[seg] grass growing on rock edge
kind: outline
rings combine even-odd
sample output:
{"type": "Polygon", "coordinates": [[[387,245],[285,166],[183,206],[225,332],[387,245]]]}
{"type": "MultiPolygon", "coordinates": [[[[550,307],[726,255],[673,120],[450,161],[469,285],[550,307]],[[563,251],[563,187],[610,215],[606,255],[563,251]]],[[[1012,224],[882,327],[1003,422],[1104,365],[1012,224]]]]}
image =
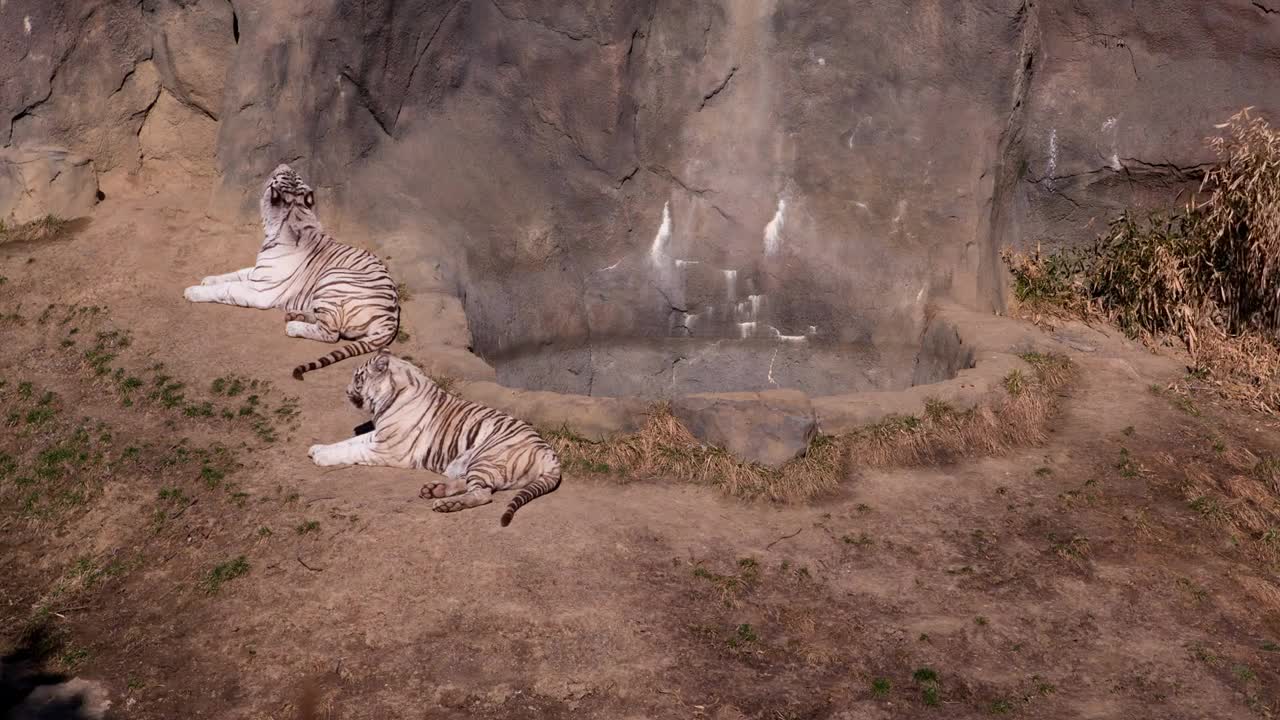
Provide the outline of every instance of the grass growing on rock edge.
{"type": "Polygon", "coordinates": [[[1064,355],[1029,353],[1021,357],[1034,369],[1031,377],[1015,369],[1005,380],[1006,394],[999,401],[964,410],[958,410],[941,401],[928,401],[923,417],[897,416],[863,428],[848,436],[847,442],[858,463],[865,466],[900,466],[950,462],[965,457],[999,454],[1012,448],[1044,441],[1047,422],[1054,410],[1057,391],[1074,377],[1075,367],[1064,355]]]}
{"type": "Polygon", "coordinates": [[[1006,378],[1007,396],[994,404],[958,411],[943,403],[930,401],[924,417],[905,416],[892,418],[844,436],[815,435],[804,454],[776,469],[740,460],[722,448],[701,443],[671,412],[667,403],[654,404],[639,432],[595,442],[564,428],[541,432],[557,451],[566,470],[631,478],[668,478],[715,486],[732,496],[783,502],[801,502],[833,492],[848,476],[852,457],[862,466],[906,465],[949,461],[962,457],[999,453],[1016,446],[1044,441],[1046,422],[1053,411],[1055,393],[1074,376],[1075,368],[1065,356],[1033,353],[1022,356],[1034,369],[1033,377],[1006,378]]]}
{"type": "Polygon", "coordinates": [[[1280,414],[1280,267],[1274,260],[1280,253],[1280,176],[1274,170],[1280,162],[1280,132],[1245,109],[1218,127],[1225,132],[1207,141],[1219,160],[1206,171],[1200,191],[1180,212],[1139,218],[1126,210],[1091,247],[1025,254],[1006,251],[1001,255],[1011,270],[1017,312],[1037,322],[1046,317],[1070,317],[1111,321],[1130,335],[1156,345],[1176,340],[1187,347],[1194,369],[1185,384],[1188,389],[1203,389],[1269,414],[1280,414]]]}
{"type": "Polygon", "coordinates": [[[739,460],[725,449],[702,443],[672,414],[669,405],[660,402],[651,408],[639,432],[598,442],[589,441],[566,428],[541,432],[558,453],[566,470],[636,477],[667,477],[716,486],[733,496],[787,502],[802,501],[834,490],[847,474],[847,449],[833,437],[818,435],[811,442],[805,454],[776,469],[739,460]]]}

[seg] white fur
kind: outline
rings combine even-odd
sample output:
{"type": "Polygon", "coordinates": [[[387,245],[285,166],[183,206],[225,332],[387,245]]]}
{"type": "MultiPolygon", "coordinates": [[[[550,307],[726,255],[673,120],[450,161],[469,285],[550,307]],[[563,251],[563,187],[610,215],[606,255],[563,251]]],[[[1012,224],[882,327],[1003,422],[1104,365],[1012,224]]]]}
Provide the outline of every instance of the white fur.
{"type": "Polygon", "coordinates": [[[218,303],[260,309],[268,309],[276,306],[277,294],[256,289],[248,282],[230,282],[213,285],[202,285],[190,286],[184,290],[184,298],[191,302],[200,303],[218,303]]]}
{"type": "Polygon", "coordinates": [[[375,431],[361,435],[328,445],[317,444],[310,447],[307,455],[319,466],[354,465],[383,465],[387,464],[375,451],[375,443],[374,439],[375,431]]]}
{"type": "Polygon", "coordinates": [[[303,338],[321,342],[334,343],[339,340],[339,332],[331,331],[315,324],[298,321],[288,321],[286,325],[286,334],[291,337],[303,338]]]}
{"type": "Polygon", "coordinates": [[[248,267],[229,273],[218,275],[207,276],[201,280],[201,285],[214,285],[239,281],[247,281],[254,267],[248,267]]]}
{"type": "Polygon", "coordinates": [[[446,467],[443,474],[447,477],[453,479],[461,479],[465,476],[474,454],[474,450],[468,450],[461,455],[450,462],[446,467]]]}

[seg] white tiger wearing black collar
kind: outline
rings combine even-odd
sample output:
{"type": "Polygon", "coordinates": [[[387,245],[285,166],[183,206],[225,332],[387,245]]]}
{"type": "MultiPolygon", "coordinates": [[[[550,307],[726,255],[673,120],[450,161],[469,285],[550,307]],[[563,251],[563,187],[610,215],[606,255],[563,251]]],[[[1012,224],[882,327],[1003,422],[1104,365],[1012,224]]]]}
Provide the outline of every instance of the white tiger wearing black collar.
{"type": "Polygon", "coordinates": [[[198,286],[187,287],[183,297],[192,302],[212,302],[262,309],[280,308],[286,311],[286,335],[333,343],[342,339],[359,340],[312,362],[294,368],[293,377],[300,380],[305,373],[357,355],[371,352],[392,343],[398,332],[400,311],[397,288],[383,262],[370,252],[339,243],[324,231],[316,214],[314,192],[289,165],[280,164],[265,183],[259,206],[265,234],[255,266],[225,274],[205,277],[198,286]]]}
{"type": "Polygon", "coordinates": [[[501,518],[501,526],[507,526],[518,509],[533,499],[556,490],[561,483],[561,466],[555,451],[530,425],[505,413],[448,394],[416,367],[383,349],[356,370],[346,392],[350,401],[358,408],[365,408],[373,415],[372,430],[333,444],[311,446],[308,454],[317,465],[374,465],[427,470],[444,475],[446,480],[424,484],[419,496],[434,499],[433,511],[453,512],[490,503],[494,491],[518,489],[501,518]]]}

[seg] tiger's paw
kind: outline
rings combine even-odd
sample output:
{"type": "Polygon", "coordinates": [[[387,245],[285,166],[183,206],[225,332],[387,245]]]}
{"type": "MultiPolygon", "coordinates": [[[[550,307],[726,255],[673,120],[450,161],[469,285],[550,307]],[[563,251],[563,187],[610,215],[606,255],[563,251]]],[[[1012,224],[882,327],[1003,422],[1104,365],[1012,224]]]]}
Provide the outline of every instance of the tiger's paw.
{"type": "Polygon", "coordinates": [[[441,513],[456,512],[465,509],[466,505],[464,503],[450,499],[438,499],[432,504],[432,511],[441,513]]]}
{"type": "Polygon", "coordinates": [[[205,295],[203,286],[189,286],[184,291],[184,298],[191,302],[203,302],[207,300],[205,295]]]}
{"type": "Polygon", "coordinates": [[[200,284],[201,286],[205,286],[219,284],[219,276],[214,276],[210,275],[212,276],[207,276],[201,279],[200,284]]]}
{"type": "MultiPolygon", "coordinates": [[[[450,492],[449,483],[445,482],[430,482],[422,486],[419,495],[421,499],[443,498],[458,493],[454,492],[450,492]]],[[[438,507],[434,507],[437,511],[440,511],[438,507]]]]}
{"type": "Polygon", "coordinates": [[[318,444],[310,447],[308,451],[308,457],[312,459],[317,466],[330,466],[343,464],[335,458],[327,446],[318,444]]]}

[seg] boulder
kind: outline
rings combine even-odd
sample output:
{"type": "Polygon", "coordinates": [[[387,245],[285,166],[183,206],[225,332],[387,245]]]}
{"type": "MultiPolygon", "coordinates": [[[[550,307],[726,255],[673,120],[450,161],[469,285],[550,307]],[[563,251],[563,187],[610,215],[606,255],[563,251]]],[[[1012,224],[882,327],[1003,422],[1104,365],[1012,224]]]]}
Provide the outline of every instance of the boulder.
{"type": "MultiPolygon", "coordinates": [[[[125,188],[147,160],[182,174],[212,164],[216,212],[254,216],[263,176],[281,161],[295,165],[318,191],[325,225],[354,241],[362,230],[410,289],[459,295],[477,354],[493,358],[550,343],[679,336],[714,339],[801,337],[842,342],[915,345],[925,331],[929,301],[948,296],[973,309],[999,310],[1005,291],[1000,249],[1041,242],[1050,247],[1088,242],[1125,206],[1174,205],[1212,159],[1202,139],[1239,107],[1280,122],[1280,84],[1272,82],[1280,41],[1275,1],[1235,3],[989,0],[907,3],[896,0],[660,3],[656,0],[493,0],[313,0],[300,16],[295,3],[212,0],[144,0],[140,3],[0,3],[0,109],[0,142],[8,147],[57,146],[91,158],[108,195],[125,188]]],[[[946,374],[940,366],[921,368],[921,380],[946,374]]],[[[741,371],[727,364],[714,370],[726,379],[741,371]]]]}
{"type": "Polygon", "coordinates": [[[213,169],[210,161],[213,156],[217,130],[217,122],[189,105],[183,103],[172,93],[167,90],[162,91],[148,114],[138,134],[144,167],[151,176],[186,178],[212,177],[213,169]]]}
{"type": "Polygon", "coordinates": [[[146,0],[145,7],[149,14],[154,58],[164,86],[177,100],[215,121],[220,112],[226,75],[232,61],[239,34],[238,22],[232,3],[225,0],[146,0]]]}
{"type": "Polygon", "coordinates": [[[70,219],[88,215],[100,198],[97,175],[93,161],[62,148],[50,147],[0,148],[0,220],[10,220],[23,223],[48,215],[70,219]]]}
{"type": "Polygon", "coordinates": [[[699,439],[724,448],[739,458],[775,468],[805,452],[817,428],[816,414],[808,396],[798,391],[776,390],[762,392],[699,394],[683,396],[671,402],[672,413],[699,439]]]}
{"type": "Polygon", "coordinates": [[[139,3],[12,3],[0,7],[0,66],[8,69],[0,83],[0,110],[9,123],[0,125],[0,141],[11,147],[55,146],[91,158],[108,195],[118,191],[112,177],[122,180],[140,167],[138,131],[160,91],[160,79],[154,65],[146,24],[147,14],[139,11],[139,3]]]}
{"type": "MultiPolygon", "coordinates": [[[[442,345],[466,349],[472,342],[460,300],[455,296],[446,293],[432,292],[411,292],[409,299],[402,301],[401,330],[408,335],[407,347],[414,348],[418,346],[442,345]]],[[[396,270],[392,267],[393,277],[396,270]]]]}

